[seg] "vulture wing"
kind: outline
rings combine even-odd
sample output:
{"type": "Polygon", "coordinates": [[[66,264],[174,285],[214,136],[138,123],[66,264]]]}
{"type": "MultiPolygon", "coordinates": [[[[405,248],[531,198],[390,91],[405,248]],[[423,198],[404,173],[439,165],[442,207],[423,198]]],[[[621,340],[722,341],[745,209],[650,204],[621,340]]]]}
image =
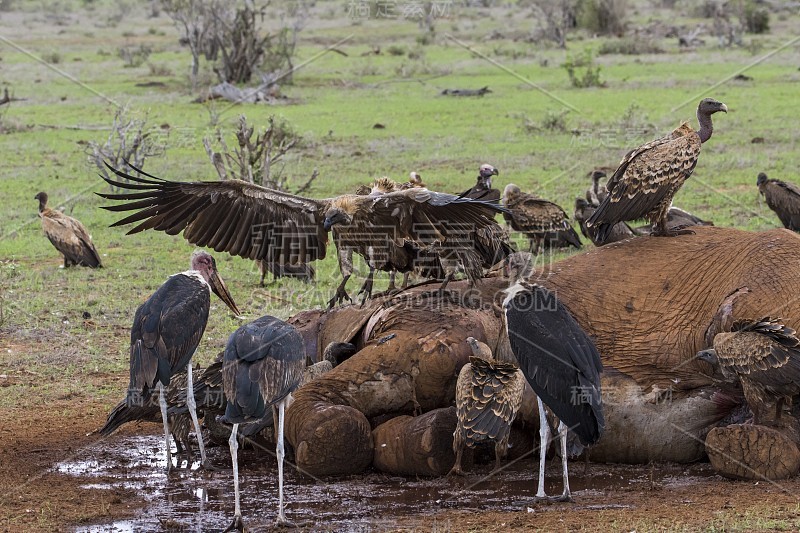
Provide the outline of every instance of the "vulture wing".
{"type": "Polygon", "coordinates": [[[129,202],[103,208],[112,211],[137,211],[112,226],[140,222],[128,235],[152,228],[174,236],[183,231],[184,238],[193,244],[251,259],[260,259],[290,264],[303,263],[324,258],[328,236],[322,225],[327,203],[265,188],[239,180],[212,182],[176,182],[164,180],[135,169],[146,177],[135,177],[108,166],[114,173],[129,182],[115,181],[103,178],[113,186],[138,191],[121,194],[97,193],[104,198],[114,200],[129,200],[129,202]]]}
{"type": "Polygon", "coordinates": [[[524,385],[523,378],[516,364],[500,362],[491,362],[475,357],[470,357],[470,364],[465,366],[468,378],[459,375],[459,394],[457,398],[457,414],[466,432],[468,439],[477,442],[488,439],[499,440],[506,435],[521,405],[524,385]]]}
{"type": "Polygon", "coordinates": [[[77,220],[53,209],[46,209],[41,215],[43,229],[46,235],[55,248],[64,255],[67,264],[75,264],[92,267],[102,267],[101,261],[88,233],[84,226],[77,220]]]}
{"type": "Polygon", "coordinates": [[[800,189],[796,185],[778,180],[768,180],[765,186],[765,198],[768,205],[778,216],[785,228],[795,231],[800,231],[800,189]]]}
{"type": "Polygon", "coordinates": [[[643,218],[669,198],[691,174],[695,167],[701,146],[699,137],[688,125],[684,124],[669,135],[641,146],[631,151],[624,157],[616,171],[607,183],[609,193],[586,223],[590,226],[605,224],[614,224],[618,222],[643,218]]]}
{"type": "Polygon", "coordinates": [[[604,429],[604,419],[601,401],[600,374],[602,367],[599,354],[593,342],[555,295],[543,287],[535,285],[530,286],[518,283],[509,289],[504,304],[508,335],[511,347],[528,382],[545,405],[576,434],[584,445],[592,444],[600,438],[604,429]]]}
{"type": "Polygon", "coordinates": [[[200,281],[185,275],[178,274],[170,277],[150,298],[137,309],[131,331],[130,364],[130,379],[129,392],[148,394],[158,380],[167,387],[173,374],[185,367],[199,344],[206,326],[210,304],[210,291],[196,291],[197,285],[200,281]]]}
{"type": "Polygon", "coordinates": [[[278,403],[298,387],[306,366],[305,349],[302,338],[295,328],[289,324],[270,316],[265,316],[241,327],[230,336],[226,346],[223,365],[223,385],[228,402],[224,420],[229,423],[239,423],[265,416],[267,406],[278,403]]]}

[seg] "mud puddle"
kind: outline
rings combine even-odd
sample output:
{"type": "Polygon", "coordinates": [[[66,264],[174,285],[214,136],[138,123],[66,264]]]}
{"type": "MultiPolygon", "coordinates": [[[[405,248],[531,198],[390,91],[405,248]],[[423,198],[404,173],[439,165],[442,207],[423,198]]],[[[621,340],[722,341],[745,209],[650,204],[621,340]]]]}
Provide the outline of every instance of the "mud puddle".
{"type": "MultiPolygon", "coordinates": [[[[498,474],[489,477],[490,465],[475,466],[472,474],[462,478],[405,478],[376,473],[332,479],[317,480],[301,475],[287,464],[285,482],[286,515],[298,525],[314,529],[358,532],[388,529],[400,518],[432,514],[447,509],[537,512],[551,504],[532,504],[536,489],[536,464],[532,456],[512,464],[498,474]]],[[[133,519],[81,527],[80,532],[132,532],[162,530],[207,531],[222,530],[229,524],[233,514],[234,500],[228,447],[215,447],[208,450],[214,465],[224,470],[213,472],[201,471],[197,462],[190,464],[184,459],[180,468],[166,475],[163,439],[157,436],[124,437],[115,442],[106,441],[85,449],[80,456],[56,466],[56,471],[86,479],[85,487],[101,489],[127,488],[138,491],[148,503],[133,519]]],[[[643,466],[585,464],[576,460],[570,464],[571,486],[577,503],[570,508],[599,509],[608,508],[601,496],[612,491],[642,491],[697,483],[715,475],[709,465],[660,465],[656,468],[643,466]]],[[[267,529],[273,523],[277,506],[277,465],[275,459],[249,450],[240,450],[242,509],[247,526],[256,530],[267,529]]],[[[546,489],[549,494],[561,494],[560,460],[549,461],[546,489]]],[[[615,508],[628,506],[618,503],[615,508]]]]}

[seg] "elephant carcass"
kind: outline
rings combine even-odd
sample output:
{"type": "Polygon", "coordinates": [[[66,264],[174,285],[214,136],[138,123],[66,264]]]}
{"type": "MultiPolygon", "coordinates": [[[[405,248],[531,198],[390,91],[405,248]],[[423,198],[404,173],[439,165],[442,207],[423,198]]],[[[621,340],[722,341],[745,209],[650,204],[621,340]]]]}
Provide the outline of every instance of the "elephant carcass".
{"type": "MultiPolygon", "coordinates": [[[[589,456],[594,460],[636,462],[653,460],[690,461],[703,457],[705,435],[732,410],[732,402],[720,401],[710,366],[695,359],[725,305],[736,319],[779,315],[793,328],[800,326],[800,301],[790,296],[800,291],[800,264],[795,259],[800,249],[800,237],[784,229],[758,233],[715,227],[695,227],[695,234],[677,237],[632,239],[579,254],[539,270],[531,280],[552,290],[596,342],[606,369],[603,380],[608,430],[589,456]]],[[[488,277],[471,289],[463,282],[447,286],[461,305],[431,298],[416,305],[372,306],[357,313],[350,307],[327,314],[348,313],[347,323],[359,324],[361,329],[319,326],[317,352],[322,342],[360,340],[366,348],[300,393],[287,415],[287,438],[296,448],[302,445],[309,455],[298,454],[298,465],[315,474],[358,472],[369,464],[371,422],[382,422],[392,415],[418,413],[452,404],[456,375],[468,356],[464,339],[471,335],[497,347],[500,328],[499,307],[508,280],[488,277]],[[317,430],[320,423],[329,429],[340,423],[349,432],[333,438],[328,430],[317,430]]],[[[413,296],[432,287],[417,287],[405,293],[413,296]]]]}

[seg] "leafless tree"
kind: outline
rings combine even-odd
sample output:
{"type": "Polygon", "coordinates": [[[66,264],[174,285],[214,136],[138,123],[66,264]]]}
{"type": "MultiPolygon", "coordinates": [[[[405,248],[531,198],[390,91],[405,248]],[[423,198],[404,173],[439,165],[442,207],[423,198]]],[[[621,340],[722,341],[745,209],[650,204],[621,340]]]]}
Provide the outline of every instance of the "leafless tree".
{"type": "MultiPolygon", "coordinates": [[[[162,155],[165,150],[165,143],[161,134],[166,130],[156,129],[145,130],[147,118],[139,119],[129,118],[127,108],[119,107],[116,113],[107,139],[102,145],[91,140],[88,144],[86,152],[90,163],[94,164],[103,176],[110,178],[105,162],[126,172],[132,172],[129,163],[138,168],[143,168],[147,157],[162,155]]],[[[115,180],[121,179],[114,175],[115,180]]]]}
{"type": "MultiPolygon", "coordinates": [[[[237,144],[231,151],[221,130],[217,128],[215,138],[219,150],[214,149],[211,139],[207,137],[202,140],[212,165],[213,165],[221,180],[238,179],[270,188],[289,192],[288,177],[284,174],[282,162],[284,156],[299,144],[302,140],[286,122],[276,120],[274,116],[269,117],[267,129],[255,135],[255,128],[247,124],[246,116],[241,115],[235,133],[237,144]]],[[[307,181],[292,192],[297,193],[307,190],[319,173],[315,170],[307,181]]]]}
{"type": "Polygon", "coordinates": [[[544,37],[555,42],[561,48],[566,48],[566,39],[568,31],[576,26],[576,22],[577,0],[532,0],[531,4],[540,26],[540,30],[544,37]]]}

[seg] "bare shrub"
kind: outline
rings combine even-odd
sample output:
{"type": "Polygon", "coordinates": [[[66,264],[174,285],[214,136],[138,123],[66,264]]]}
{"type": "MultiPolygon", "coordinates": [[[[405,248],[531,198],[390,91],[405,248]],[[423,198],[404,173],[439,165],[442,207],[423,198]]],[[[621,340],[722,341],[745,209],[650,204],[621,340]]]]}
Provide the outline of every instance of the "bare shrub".
{"type": "MultiPolygon", "coordinates": [[[[238,144],[231,151],[221,130],[217,128],[215,138],[219,151],[213,148],[211,139],[207,137],[203,139],[204,146],[212,164],[222,180],[237,179],[283,191],[288,191],[288,176],[284,175],[283,157],[293,149],[301,145],[302,137],[296,133],[287,121],[270,116],[267,128],[254,136],[255,128],[248,125],[245,115],[240,115],[238,126],[234,133],[238,144]]],[[[317,176],[316,170],[304,184],[296,188],[294,192],[298,193],[308,189],[312,182],[317,176]]]]}
{"type": "MultiPolygon", "coordinates": [[[[115,168],[128,172],[132,171],[130,164],[140,169],[144,167],[146,158],[163,154],[165,150],[165,144],[158,134],[162,130],[156,129],[145,130],[147,117],[139,119],[130,117],[127,108],[120,107],[115,114],[109,135],[105,142],[101,144],[90,140],[86,150],[89,162],[95,165],[103,176],[110,178],[105,162],[109,163],[115,168]]],[[[114,180],[121,179],[114,175],[114,180]]]]}
{"type": "Polygon", "coordinates": [[[579,8],[579,16],[578,18],[579,26],[597,34],[606,35],[616,35],[620,36],[624,34],[626,21],[628,3],[627,0],[581,0],[579,8]]]}
{"type": "Polygon", "coordinates": [[[566,48],[566,41],[567,33],[576,27],[576,20],[578,0],[530,0],[530,4],[539,25],[539,31],[544,38],[554,42],[561,48],[566,48]]]}
{"type": "Polygon", "coordinates": [[[146,62],[152,52],[152,48],[145,44],[141,44],[137,47],[129,46],[119,47],[118,54],[123,61],[126,68],[135,68],[140,66],[146,62]]]}

